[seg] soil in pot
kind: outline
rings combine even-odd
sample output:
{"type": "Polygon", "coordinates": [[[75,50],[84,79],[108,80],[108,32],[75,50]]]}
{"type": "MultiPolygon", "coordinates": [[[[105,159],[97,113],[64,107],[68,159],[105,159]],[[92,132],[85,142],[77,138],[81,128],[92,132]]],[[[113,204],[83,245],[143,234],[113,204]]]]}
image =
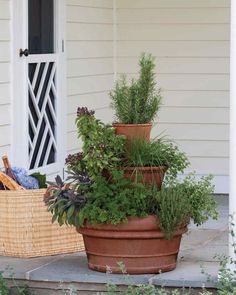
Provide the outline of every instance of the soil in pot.
{"type": "Polygon", "coordinates": [[[175,232],[171,240],[166,240],[162,231],[159,226],[159,222],[156,216],[151,215],[145,218],[130,218],[127,223],[116,225],[105,224],[95,225],[86,225],[76,230],[83,235],[89,268],[101,272],[106,272],[108,267],[114,273],[120,273],[122,272],[117,263],[122,261],[125,266],[128,274],[140,274],[166,272],[175,269],[182,235],[187,231],[187,224],[175,232]]]}
{"type": "Polygon", "coordinates": [[[115,128],[115,133],[118,135],[122,135],[126,136],[128,146],[132,143],[134,139],[140,140],[145,140],[149,142],[150,140],[150,136],[152,125],[153,124],[115,124],[111,125],[115,128]]]}
{"type": "Polygon", "coordinates": [[[134,182],[139,182],[145,184],[152,184],[156,186],[160,189],[162,184],[167,167],[163,166],[160,166],[156,167],[126,167],[122,170],[124,170],[124,177],[134,182]]]}

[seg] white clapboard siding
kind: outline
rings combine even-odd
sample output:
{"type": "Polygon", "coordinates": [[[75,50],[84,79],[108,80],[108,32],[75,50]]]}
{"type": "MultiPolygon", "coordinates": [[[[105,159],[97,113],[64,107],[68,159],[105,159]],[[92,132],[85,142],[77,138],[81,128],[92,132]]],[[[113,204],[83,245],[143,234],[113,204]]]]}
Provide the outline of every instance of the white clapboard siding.
{"type": "Polygon", "coordinates": [[[0,124],[0,147],[3,146],[9,145],[9,144],[11,141],[10,137],[11,131],[11,126],[9,125],[5,125],[1,126],[0,124]]]}
{"type": "Polygon", "coordinates": [[[206,157],[213,158],[211,157],[218,158],[228,158],[229,149],[229,145],[228,141],[202,141],[198,140],[197,142],[188,140],[184,141],[183,139],[182,141],[178,141],[176,142],[179,148],[185,151],[189,156],[194,157],[200,157],[204,158],[206,157]]]}
{"type": "Polygon", "coordinates": [[[120,24],[129,23],[156,24],[154,23],[163,24],[172,24],[170,23],[179,24],[185,24],[201,23],[205,24],[218,23],[228,23],[229,21],[230,10],[227,8],[212,7],[214,8],[200,7],[202,8],[182,8],[180,11],[179,8],[159,9],[143,8],[145,9],[134,9],[132,8],[123,10],[119,9],[117,11],[117,16],[120,24]],[[199,14],[201,16],[199,19],[199,14]]]}
{"type": "Polygon", "coordinates": [[[77,131],[73,131],[71,132],[67,132],[67,141],[69,144],[67,147],[67,153],[70,153],[72,149],[74,152],[78,152],[78,150],[80,150],[82,146],[82,141],[78,137],[77,131]]]}
{"type": "Polygon", "coordinates": [[[108,106],[107,107],[99,109],[96,112],[96,117],[101,120],[108,124],[111,124],[115,119],[114,111],[108,106]]]}
{"type": "Polygon", "coordinates": [[[12,2],[4,0],[0,0],[0,155],[4,154],[8,154],[10,157],[11,145],[12,119],[11,112],[12,106],[10,103],[11,99],[10,95],[11,83],[11,77],[10,73],[11,67],[11,18],[10,8],[12,2]]]}
{"type": "MultiPolygon", "coordinates": [[[[229,74],[220,74],[216,75],[206,74],[168,74],[158,74],[158,85],[165,91],[181,91],[179,90],[186,91],[210,91],[212,90],[225,91],[229,90],[229,74]]],[[[136,74],[126,74],[129,81],[134,77],[138,78],[136,74]]]]}
{"type": "Polygon", "coordinates": [[[196,141],[198,142],[190,141],[177,141],[178,146],[183,150],[191,157],[195,157],[199,158],[200,155],[203,158],[207,157],[208,158],[228,158],[229,149],[229,145],[228,141],[207,141],[209,142],[203,141],[196,141]]]}
{"type": "Polygon", "coordinates": [[[10,21],[8,20],[4,20],[6,19],[2,20],[0,18],[0,29],[1,27],[0,34],[0,41],[9,41],[10,39],[10,21]]]}
{"type": "Polygon", "coordinates": [[[182,75],[174,74],[168,74],[166,75],[162,74],[160,75],[159,76],[159,82],[161,86],[164,90],[185,90],[183,91],[190,90],[200,91],[209,90],[214,90],[225,91],[229,89],[229,75],[221,74],[217,75],[203,74],[182,75]]]}
{"type": "Polygon", "coordinates": [[[191,157],[192,164],[191,169],[195,170],[197,174],[202,175],[210,173],[217,175],[216,184],[216,192],[228,192],[228,160],[229,154],[228,150],[229,128],[229,50],[230,28],[230,0],[224,0],[128,0],[117,0],[117,25],[116,62],[117,74],[126,73],[128,78],[137,77],[138,66],[137,62],[141,52],[151,52],[156,59],[157,84],[161,89],[163,104],[152,132],[152,137],[167,135],[177,141],[182,149],[191,157]]]}
{"type": "Polygon", "coordinates": [[[184,107],[203,107],[210,108],[212,107],[217,108],[222,108],[229,107],[229,91],[218,91],[214,90],[212,91],[163,91],[161,92],[163,99],[163,103],[165,106],[184,107]]]}
{"type": "MultiPolygon", "coordinates": [[[[110,122],[114,121],[114,114],[112,110],[111,110],[108,105],[107,107],[97,109],[95,115],[96,113],[96,118],[101,120],[105,123],[112,123],[110,122]]],[[[76,113],[71,113],[73,114],[68,114],[67,119],[67,128],[68,132],[71,132],[76,131],[75,121],[76,117],[76,113]]]]}
{"type": "Polygon", "coordinates": [[[10,10],[9,1],[4,0],[0,0],[0,19],[3,20],[9,20],[10,18],[10,10]]]}
{"type": "Polygon", "coordinates": [[[68,95],[82,94],[86,93],[90,93],[100,91],[104,91],[102,90],[108,91],[112,85],[113,79],[113,75],[98,75],[94,76],[76,77],[75,77],[68,79],[68,95]]]}
{"type": "MultiPolygon", "coordinates": [[[[199,74],[229,74],[229,58],[220,58],[214,57],[210,58],[206,57],[166,57],[166,58],[162,57],[160,58],[156,58],[155,63],[156,63],[157,79],[159,74],[199,74]]],[[[133,73],[138,71],[138,66],[137,57],[118,57],[117,60],[117,70],[118,74],[121,73],[128,73],[132,72],[133,73]]]]}
{"type": "MultiPolygon", "coordinates": [[[[4,84],[0,84],[0,105],[2,104],[6,104],[10,102],[10,84],[8,83],[2,83],[4,84]]],[[[1,66],[1,62],[0,64],[1,66]]]]}
{"type": "Polygon", "coordinates": [[[83,58],[105,58],[109,57],[112,58],[113,56],[113,42],[111,41],[103,41],[97,40],[99,41],[68,41],[67,44],[67,58],[68,60],[73,59],[73,60],[83,58]]]}
{"type": "Polygon", "coordinates": [[[7,83],[10,81],[10,63],[6,62],[7,63],[2,62],[1,64],[0,71],[0,84],[7,83]]]}
{"type": "Polygon", "coordinates": [[[112,25],[108,24],[91,24],[77,23],[73,23],[69,22],[71,23],[67,23],[67,40],[71,41],[83,40],[88,41],[92,40],[93,41],[95,40],[100,41],[102,40],[107,41],[112,40],[113,37],[112,32],[112,25]]]}
{"type": "Polygon", "coordinates": [[[10,155],[11,151],[11,146],[10,145],[6,145],[4,146],[0,146],[0,155],[10,155]]]}
{"type": "Polygon", "coordinates": [[[177,0],[127,0],[117,0],[117,6],[124,9],[131,8],[135,9],[154,8],[167,8],[171,9],[176,8],[180,9],[185,8],[196,8],[200,7],[205,8],[211,7],[210,8],[220,7],[221,8],[229,7],[230,5],[230,0],[177,0]]]}
{"type": "Polygon", "coordinates": [[[113,74],[113,58],[102,58],[100,59],[84,59],[68,60],[67,65],[67,76],[70,77],[90,76],[95,75],[102,75],[113,74]]]}
{"type": "Polygon", "coordinates": [[[108,9],[111,9],[113,7],[112,0],[67,0],[67,5],[70,6],[77,6],[84,7],[82,6],[89,7],[108,9]]]}
{"type": "Polygon", "coordinates": [[[90,7],[72,6],[68,6],[67,13],[67,21],[76,23],[80,22],[87,23],[91,23],[100,24],[98,23],[105,24],[112,24],[113,22],[113,18],[111,13],[109,9],[105,9],[90,7]]]}
{"type": "Polygon", "coordinates": [[[103,91],[99,92],[94,92],[85,94],[73,95],[68,97],[67,102],[67,112],[68,114],[72,114],[76,112],[78,107],[82,107],[86,106],[89,109],[97,110],[101,108],[108,107],[110,104],[110,98],[107,91],[103,91]]]}
{"type": "Polygon", "coordinates": [[[76,131],[75,121],[76,117],[76,116],[75,112],[74,114],[69,114],[67,117],[67,132],[72,132],[76,131]]]}
{"type": "Polygon", "coordinates": [[[230,37],[229,28],[230,30],[230,24],[167,24],[118,24],[118,32],[117,36],[118,40],[142,40],[146,41],[151,40],[166,40],[164,41],[179,40],[188,41],[195,40],[216,41],[214,40],[223,41],[228,41],[230,37]]]}
{"type": "Polygon", "coordinates": [[[11,106],[7,104],[8,105],[0,105],[0,126],[6,125],[10,125],[11,123],[11,106]]]}
{"type": "Polygon", "coordinates": [[[104,121],[109,119],[108,112],[108,107],[110,103],[108,92],[112,89],[114,81],[114,61],[113,57],[114,53],[113,42],[113,1],[109,0],[67,0],[67,79],[67,152],[69,153],[78,151],[81,147],[82,143],[77,137],[75,122],[76,113],[78,106],[82,107],[85,106],[96,111],[96,116],[104,121]]]}
{"type": "Polygon", "coordinates": [[[0,62],[6,62],[10,60],[11,51],[10,50],[10,42],[1,41],[0,52],[0,62]]]}
{"type": "Polygon", "coordinates": [[[193,108],[187,107],[162,107],[159,114],[159,119],[158,121],[162,123],[184,123],[189,124],[187,123],[196,124],[228,124],[229,114],[229,109],[227,108],[213,108],[215,107],[207,108],[203,108],[191,107],[193,108]]]}
{"type": "Polygon", "coordinates": [[[199,174],[206,174],[219,175],[217,176],[224,175],[228,175],[229,165],[229,159],[227,158],[222,158],[216,157],[218,158],[212,158],[208,157],[204,158],[203,159],[206,165],[201,165],[203,164],[199,161],[199,157],[190,157],[190,161],[192,165],[198,173],[199,174]]]}
{"type": "MultiPolygon", "coordinates": [[[[191,123],[186,124],[180,123],[178,124],[157,122],[152,131],[152,137],[161,135],[161,136],[165,135],[172,139],[188,141],[188,140],[203,141],[201,140],[208,141],[228,141],[229,135],[229,126],[226,124],[189,124],[191,123]]],[[[203,167],[205,162],[202,162],[203,167]]]]}
{"type": "Polygon", "coordinates": [[[117,42],[117,47],[118,57],[135,57],[137,58],[140,54],[140,52],[151,52],[154,56],[158,58],[163,57],[206,57],[211,58],[216,57],[220,58],[225,57],[229,57],[229,41],[215,41],[217,40],[211,41],[207,40],[203,40],[199,41],[194,40],[182,41],[171,40],[167,41],[148,40],[148,42],[144,41],[136,40],[124,40],[117,42]]]}

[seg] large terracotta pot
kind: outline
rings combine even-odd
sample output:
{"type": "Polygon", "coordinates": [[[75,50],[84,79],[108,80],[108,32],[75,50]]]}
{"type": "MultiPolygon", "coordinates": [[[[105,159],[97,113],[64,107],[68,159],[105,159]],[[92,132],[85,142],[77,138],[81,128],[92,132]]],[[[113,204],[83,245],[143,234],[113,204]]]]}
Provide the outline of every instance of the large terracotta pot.
{"type": "Polygon", "coordinates": [[[113,273],[122,273],[117,263],[122,261],[125,266],[128,273],[131,274],[139,274],[164,272],[173,270],[176,266],[177,257],[179,250],[182,234],[187,231],[187,225],[184,226],[174,233],[172,240],[166,240],[163,233],[159,227],[158,219],[154,216],[151,215],[145,218],[130,218],[127,223],[116,225],[105,224],[97,225],[86,225],[76,230],[83,235],[89,268],[102,272],[106,272],[108,267],[113,273]]]}
{"type": "Polygon", "coordinates": [[[124,177],[134,182],[139,182],[145,184],[153,184],[157,186],[160,190],[162,184],[167,167],[163,166],[160,166],[156,167],[126,167],[122,170],[124,170],[124,177]]]}
{"type": "Polygon", "coordinates": [[[122,135],[126,136],[127,140],[127,144],[130,145],[133,141],[135,139],[139,140],[143,140],[150,141],[150,136],[152,125],[153,124],[114,124],[112,125],[115,129],[115,133],[118,135],[122,135]]]}

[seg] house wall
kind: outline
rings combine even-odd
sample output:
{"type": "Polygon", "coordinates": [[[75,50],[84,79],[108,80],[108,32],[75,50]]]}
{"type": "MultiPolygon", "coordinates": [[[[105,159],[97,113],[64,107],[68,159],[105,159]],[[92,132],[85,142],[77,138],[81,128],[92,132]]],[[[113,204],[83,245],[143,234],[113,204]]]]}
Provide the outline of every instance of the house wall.
{"type": "MultiPolygon", "coordinates": [[[[192,167],[200,175],[211,173],[215,175],[217,185],[216,192],[227,192],[228,168],[229,96],[229,44],[230,0],[120,0],[66,0],[66,8],[67,20],[66,24],[67,88],[67,152],[70,153],[78,150],[82,146],[78,139],[74,122],[77,106],[86,106],[96,110],[97,116],[106,121],[112,121],[114,115],[109,109],[109,90],[113,88],[113,80],[116,75],[124,72],[133,76],[137,71],[137,59],[142,51],[150,52],[156,57],[157,67],[157,81],[162,90],[163,104],[159,117],[154,128],[153,137],[163,132],[176,140],[180,146],[190,156],[192,167]]],[[[11,54],[12,50],[10,0],[0,0],[0,155],[6,153],[11,155],[11,115],[12,111],[11,94],[11,54]]]]}
{"type": "Polygon", "coordinates": [[[129,77],[137,73],[137,59],[142,51],[150,52],[156,57],[158,85],[162,88],[163,104],[153,132],[153,136],[164,133],[177,141],[179,145],[189,156],[194,170],[200,175],[211,173],[215,175],[216,192],[228,192],[229,155],[228,148],[229,124],[229,57],[230,19],[230,1],[226,0],[147,0],[116,0],[117,10],[117,50],[116,65],[118,74],[126,72],[129,77]]]}
{"type": "Polygon", "coordinates": [[[96,110],[96,116],[111,122],[111,113],[107,111],[109,104],[108,92],[113,86],[113,2],[112,0],[67,0],[67,27],[66,31],[67,39],[67,127],[67,152],[71,153],[78,150],[82,145],[77,138],[77,134],[75,126],[75,117],[78,106],[84,106],[96,110]]]}
{"type": "Polygon", "coordinates": [[[10,154],[11,134],[11,96],[10,92],[11,86],[11,77],[10,73],[11,67],[10,63],[11,61],[11,50],[10,46],[11,36],[11,18],[10,7],[11,1],[5,0],[0,0],[0,62],[0,155],[6,154],[10,154]]]}

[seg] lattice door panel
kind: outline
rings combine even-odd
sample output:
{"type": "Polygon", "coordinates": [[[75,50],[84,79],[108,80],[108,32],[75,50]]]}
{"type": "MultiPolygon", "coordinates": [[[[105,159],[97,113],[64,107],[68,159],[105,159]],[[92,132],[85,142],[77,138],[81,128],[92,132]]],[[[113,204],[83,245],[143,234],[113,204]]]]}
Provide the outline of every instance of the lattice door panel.
{"type": "Polygon", "coordinates": [[[56,112],[57,92],[56,87],[56,61],[47,61],[43,62],[33,62],[28,64],[28,131],[28,139],[29,169],[34,169],[48,165],[56,162],[57,145],[56,136],[57,115],[56,112]]]}

